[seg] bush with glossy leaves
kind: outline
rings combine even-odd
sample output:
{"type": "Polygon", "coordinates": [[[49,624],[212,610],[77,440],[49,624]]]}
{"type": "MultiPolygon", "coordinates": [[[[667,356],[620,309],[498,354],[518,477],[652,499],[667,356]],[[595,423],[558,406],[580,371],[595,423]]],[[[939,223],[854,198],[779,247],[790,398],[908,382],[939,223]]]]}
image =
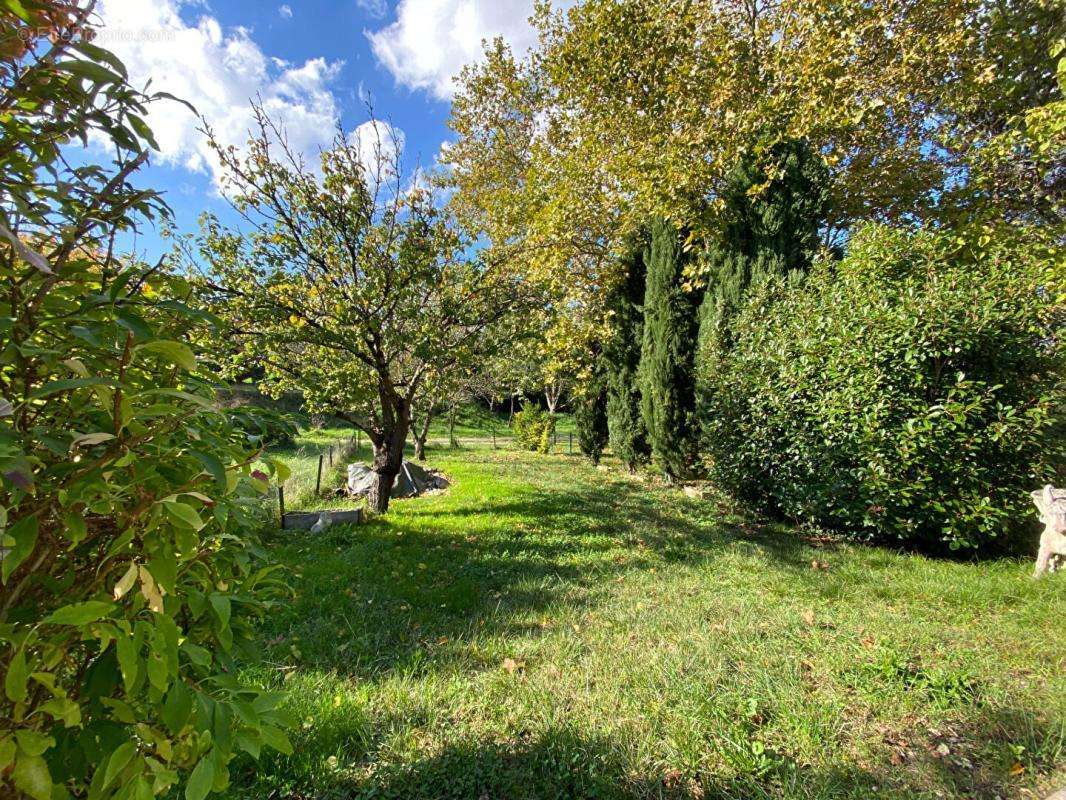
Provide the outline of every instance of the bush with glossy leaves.
{"type": "Polygon", "coordinates": [[[974,551],[1000,549],[1032,524],[1029,491],[1063,475],[1063,311],[1066,283],[1051,250],[1039,246],[1024,232],[1006,228],[963,235],[908,231],[872,226],[856,232],[844,261],[819,263],[803,283],[775,280],[754,295],[737,316],[735,346],[726,352],[703,352],[710,390],[704,413],[704,453],[714,478],[763,509],[843,531],[851,537],[930,548],[974,551]]]}

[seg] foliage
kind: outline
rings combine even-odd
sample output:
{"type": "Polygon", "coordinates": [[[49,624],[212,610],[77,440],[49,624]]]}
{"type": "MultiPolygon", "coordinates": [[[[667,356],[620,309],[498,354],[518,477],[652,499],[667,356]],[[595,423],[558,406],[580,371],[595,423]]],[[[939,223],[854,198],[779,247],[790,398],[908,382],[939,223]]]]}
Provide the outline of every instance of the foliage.
{"type": "Polygon", "coordinates": [[[608,333],[605,338],[601,360],[607,386],[606,412],[611,450],[631,472],[647,460],[650,453],[640,406],[638,372],[643,335],[643,308],[645,289],[645,251],[647,244],[643,235],[632,236],[625,244],[620,267],[622,274],[606,301],[608,333]]]}
{"type": "Polygon", "coordinates": [[[538,406],[534,405],[527,405],[520,411],[515,413],[512,422],[512,427],[516,443],[522,448],[541,453],[549,453],[556,422],[555,416],[538,406]]]}
{"type": "Polygon", "coordinates": [[[762,283],[769,276],[808,271],[820,244],[820,230],[825,223],[829,188],[826,165],[806,142],[777,142],[770,148],[772,161],[779,166],[776,172],[768,175],[757,154],[745,154],[730,174],[723,195],[723,230],[710,244],[706,266],[707,285],[700,311],[700,348],[711,338],[718,340],[720,346],[727,346],[730,340],[729,323],[750,286],[762,283]]]}
{"type": "MultiPolygon", "coordinates": [[[[795,0],[707,3],[678,0],[590,0],[552,14],[545,3],[533,19],[540,38],[530,53],[513,54],[500,40],[489,44],[485,58],[462,74],[449,122],[457,137],[447,154],[458,214],[499,247],[525,252],[533,269],[581,284],[597,281],[604,254],[648,220],[660,215],[711,239],[721,226],[722,203],[714,203],[709,215],[703,201],[722,197],[739,153],[750,152],[767,175],[776,171],[774,141],[805,141],[827,161],[831,174],[830,228],[840,230],[859,220],[905,220],[945,215],[971,201],[970,167],[1011,118],[1057,97],[1051,45],[1063,37],[1064,23],[1060,1],[940,0],[872,3],[861,0],[795,0]]],[[[1023,203],[1031,184],[1026,151],[1017,151],[997,173],[998,203],[1023,203]]]]}
{"type": "Polygon", "coordinates": [[[385,511],[411,423],[411,407],[428,376],[458,367],[499,340],[479,334],[507,314],[523,297],[522,287],[502,265],[464,256],[464,240],[425,188],[405,189],[399,165],[400,153],[378,140],[369,153],[341,131],[322,154],[319,173],[291,151],[283,131],[260,105],[254,107],[256,127],[245,156],[211,139],[237,210],[257,224],[249,234],[224,228],[214,217],[205,218],[198,250],[210,269],[200,284],[213,307],[227,322],[240,351],[226,365],[235,373],[253,364],[263,370],[262,388],[273,395],[292,389],[303,393],[309,412],[330,412],[365,431],[374,448],[375,485],[370,500],[376,511],[385,511]]]}
{"type": "Polygon", "coordinates": [[[654,461],[671,480],[690,475],[696,463],[698,442],[695,403],[694,361],[698,335],[697,314],[699,293],[683,288],[683,275],[692,254],[684,249],[679,231],[668,221],[660,219],[651,224],[648,252],[642,348],[638,376],[642,416],[654,461]]]}
{"type": "Polygon", "coordinates": [[[254,446],[262,448],[284,447],[291,445],[298,430],[298,424],[295,418],[283,410],[254,407],[239,407],[231,410],[230,414],[237,426],[254,446]]]}
{"type": "Polygon", "coordinates": [[[737,343],[731,352],[717,354],[718,368],[710,372],[713,390],[705,444],[715,478],[762,508],[839,529],[856,538],[975,550],[1005,545],[1008,534],[1027,529],[1031,513],[1028,491],[1062,476],[1064,440],[1061,434],[1063,403],[1062,306],[1066,284],[1054,251],[1034,246],[1028,233],[1007,228],[957,236],[869,227],[857,233],[843,262],[822,261],[799,289],[779,280],[754,296],[736,319],[737,343]]]}
{"type": "Polygon", "coordinates": [[[123,261],[114,254],[115,237],[141,219],[167,213],[155,191],[133,187],[128,179],[145,160],[153,138],[142,120],[149,98],[131,89],[115,56],[81,40],[91,5],[24,2],[0,4],[4,31],[17,30],[21,46],[0,61],[4,123],[0,130],[0,163],[7,199],[0,213],[0,295],[8,314],[0,324],[0,647],[0,792],[45,800],[55,797],[149,797],[167,792],[185,774],[189,799],[198,800],[228,784],[228,764],[239,749],[257,755],[264,746],[288,751],[276,695],[248,689],[233,678],[233,662],[246,648],[251,626],[281,587],[253,539],[243,534],[253,523],[268,476],[251,470],[260,452],[213,403],[214,392],[187,341],[210,334],[210,317],[186,304],[191,287],[162,268],[123,261]],[[64,142],[93,135],[112,141],[113,166],[70,166],[61,149],[64,142]],[[74,34],[38,39],[39,25],[74,34]]]}
{"type": "Polygon", "coordinates": [[[601,370],[596,370],[592,380],[583,387],[583,392],[575,399],[574,420],[580,449],[590,460],[593,464],[598,464],[608,441],[609,435],[607,415],[607,395],[606,380],[601,370]]]}

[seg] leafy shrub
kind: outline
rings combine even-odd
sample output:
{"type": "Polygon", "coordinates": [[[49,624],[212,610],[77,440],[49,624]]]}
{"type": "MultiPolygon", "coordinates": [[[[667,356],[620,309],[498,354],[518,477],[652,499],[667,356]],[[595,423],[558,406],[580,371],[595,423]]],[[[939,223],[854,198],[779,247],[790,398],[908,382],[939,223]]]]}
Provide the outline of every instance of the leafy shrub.
{"type": "Polygon", "coordinates": [[[527,406],[513,416],[512,427],[516,442],[519,446],[532,451],[546,453],[550,451],[556,423],[554,416],[542,408],[534,406],[527,406]]]}
{"type": "Polygon", "coordinates": [[[244,688],[233,677],[233,661],[244,649],[253,623],[283,588],[252,539],[243,533],[267,486],[265,474],[251,472],[259,452],[219,407],[188,342],[217,335],[203,313],[184,304],[191,287],[162,268],[130,264],[116,257],[108,244],[142,218],[167,212],[153,191],[133,186],[128,177],[143,163],[152,139],[142,117],[148,100],[127,85],[122,64],[110,53],[76,38],[36,41],[39,30],[65,29],[91,10],[91,3],[26,3],[0,4],[0,28],[19,27],[21,47],[0,55],[0,83],[10,119],[0,129],[0,171],[7,199],[0,214],[0,297],[7,312],[0,322],[0,667],[0,796],[142,798],[164,793],[187,773],[186,798],[197,800],[227,785],[229,761],[239,749],[257,755],[263,746],[289,751],[277,696],[244,688]],[[62,143],[92,134],[111,138],[114,166],[68,165],[59,152],[62,143]]]}
{"type": "Polygon", "coordinates": [[[704,447],[714,477],[761,508],[846,531],[852,537],[958,549],[989,548],[1030,523],[1028,491],[1052,479],[1063,464],[1064,440],[1054,432],[1063,411],[1062,371],[1062,280],[1047,252],[1023,247],[1007,232],[970,242],[931,232],[911,233],[875,226],[858,231],[843,262],[822,262],[798,288],[778,280],[754,295],[737,319],[734,349],[702,352],[700,368],[711,390],[703,409],[704,447]]]}
{"type": "Polygon", "coordinates": [[[173,281],[134,266],[107,284],[91,260],[70,262],[56,280],[5,259],[0,274],[10,291],[38,291],[46,280],[51,284],[35,314],[24,310],[0,332],[4,351],[29,354],[4,365],[2,393],[12,401],[0,428],[1,515],[8,522],[3,541],[0,641],[5,665],[5,692],[0,708],[0,770],[12,764],[14,784],[31,797],[50,797],[53,783],[80,792],[91,784],[106,797],[115,791],[162,792],[185,770],[192,770],[191,793],[226,785],[227,763],[238,748],[256,754],[264,744],[287,750],[275,697],[240,687],[228,674],[249,637],[252,622],[269,608],[270,593],[281,588],[252,538],[244,534],[268,476],[250,472],[258,451],[226,414],[211,405],[212,389],[197,375],[194,355],[184,343],[181,306],[147,299],[172,294],[173,281]]]}

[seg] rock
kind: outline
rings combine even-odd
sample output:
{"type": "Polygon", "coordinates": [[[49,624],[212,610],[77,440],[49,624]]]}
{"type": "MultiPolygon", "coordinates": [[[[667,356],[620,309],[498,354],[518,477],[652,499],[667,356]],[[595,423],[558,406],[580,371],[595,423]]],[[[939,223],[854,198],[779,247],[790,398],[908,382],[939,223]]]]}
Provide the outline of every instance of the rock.
{"type": "Polygon", "coordinates": [[[1048,572],[1054,572],[1062,561],[1066,560],[1066,489],[1057,489],[1049,484],[1043,490],[1032,492],[1031,496],[1040,514],[1040,519],[1046,527],[1040,538],[1039,549],[1034,573],[1034,577],[1039,577],[1048,572]]]}
{"type": "MultiPolygon", "coordinates": [[[[427,470],[409,461],[404,461],[392,487],[390,498],[403,498],[421,495],[425,492],[447,488],[449,483],[439,472],[427,470]]],[[[347,468],[348,477],[347,486],[348,494],[353,497],[360,497],[368,495],[377,477],[368,465],[361,463],[352,463],[347,468]]]]}
{"type": "Polygon", "coordinates": [[[308,530],[313,533],[318,533],[335,524],[360,524],[362,517],[362,510],[356,509],[354,510],[329,510],[286,513],[282,521],[282,528],[288,530],[308,530]]]}

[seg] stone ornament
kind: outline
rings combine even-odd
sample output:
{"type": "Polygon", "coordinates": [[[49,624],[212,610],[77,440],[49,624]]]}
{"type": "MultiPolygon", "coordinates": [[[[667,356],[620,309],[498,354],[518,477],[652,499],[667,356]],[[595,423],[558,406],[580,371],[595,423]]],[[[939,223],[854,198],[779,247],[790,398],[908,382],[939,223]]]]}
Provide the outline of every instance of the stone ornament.
{"type": "Polygon", "coordinates": [[[1057,489],[1049,484],[1039,491],[1032,492],[1031,496],[1040,514],[1040,518],[1046,527],[1040,537],[1040,543],[1033,577],[1039,577],[1048,572],[1054,572],[1066,558],[1066,489],[1057,489]]]}

